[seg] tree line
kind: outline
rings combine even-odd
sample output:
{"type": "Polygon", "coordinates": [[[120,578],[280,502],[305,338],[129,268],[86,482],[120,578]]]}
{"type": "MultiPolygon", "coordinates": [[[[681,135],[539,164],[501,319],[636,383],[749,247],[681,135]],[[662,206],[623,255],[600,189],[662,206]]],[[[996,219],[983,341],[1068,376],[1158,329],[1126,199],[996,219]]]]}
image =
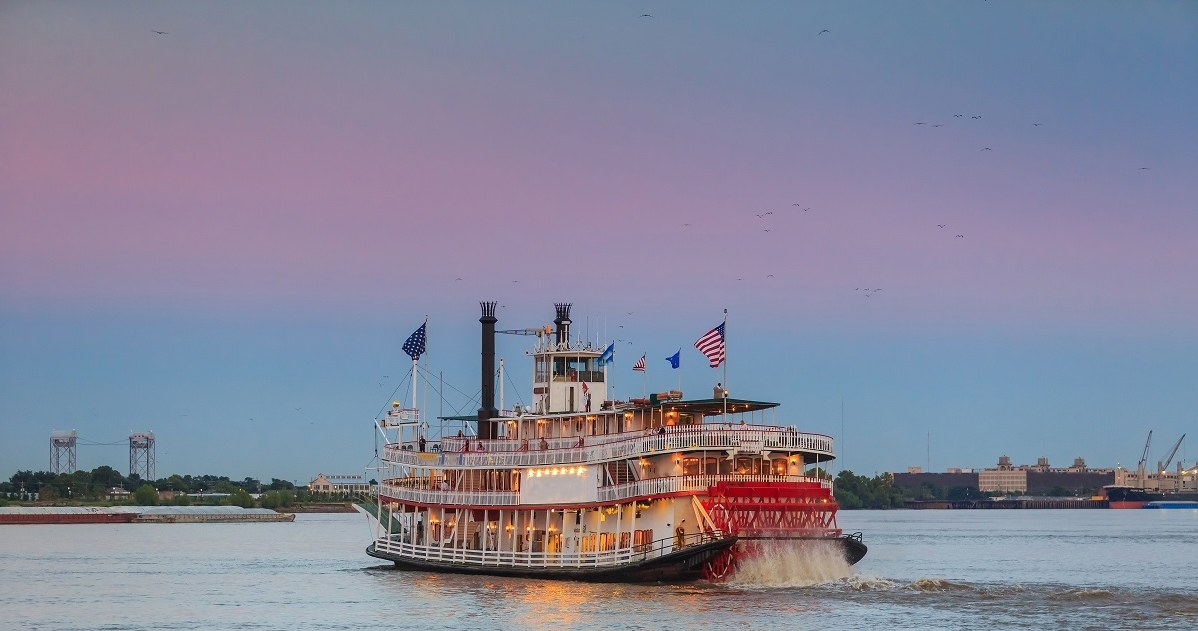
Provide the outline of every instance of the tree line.
{"type": "Polygon", "coordinates": [[[39,501],[92,502],[113,503],[114,489],[122,489],[129,493],[128,501],[136,505],[177,505],[212,504],[234,505],[243,507],[284,508],[299,503],[345,499],[351,498],[309,492],[306,487],[298,487],[290,481],[273,478],[267,484],[250,476],[238,481],[225,476],[203,475],[196,476],[175,474],[155,480],[144,480],[136,473],[126,476],[105,464],[92,470],[57,474],[44,471],[18,471],[5,482],[0,482],[0,504],[5,503],[5,498],[18,500],[36,497],[39,501]]]}

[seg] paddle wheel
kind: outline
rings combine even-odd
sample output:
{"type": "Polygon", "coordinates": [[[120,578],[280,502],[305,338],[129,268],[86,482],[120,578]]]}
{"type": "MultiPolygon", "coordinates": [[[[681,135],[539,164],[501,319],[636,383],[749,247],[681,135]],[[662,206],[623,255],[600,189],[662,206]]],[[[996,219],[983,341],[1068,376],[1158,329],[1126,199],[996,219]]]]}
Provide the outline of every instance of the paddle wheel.
{"type": "Polygon", "coordinates": [[[736,545],[707,563],[704,573],[706,579],[716,581],[723,580],[735,571],[738,560],[758,552],[757,541],[776,541],[822,539],[846,541],[836,521],[838,507],[830,488],[818,482],[721,482],[708,488],[707,496],[700,503],[716,529],[741,539],[736,545]]]}

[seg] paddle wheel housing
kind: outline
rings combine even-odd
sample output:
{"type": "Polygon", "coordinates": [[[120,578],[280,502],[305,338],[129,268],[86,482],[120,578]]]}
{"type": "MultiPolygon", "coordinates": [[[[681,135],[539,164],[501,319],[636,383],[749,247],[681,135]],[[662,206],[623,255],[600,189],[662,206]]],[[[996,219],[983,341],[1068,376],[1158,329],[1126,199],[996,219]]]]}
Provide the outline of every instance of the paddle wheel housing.
{"type": "Polygon", "coordinates": [[[837,524],[836,513],[839,507],[829,487],[817,482],[721,482],[708,488],[707,497],[699,501],[709,516],[713,525],[722,532],[741,538],[737,545],[708,562],[703,575],[709,580],[722,580],[735,570],[738,559],[756,553],[755,541],[768,540],[839,539],[843,533],[837,524]]]}

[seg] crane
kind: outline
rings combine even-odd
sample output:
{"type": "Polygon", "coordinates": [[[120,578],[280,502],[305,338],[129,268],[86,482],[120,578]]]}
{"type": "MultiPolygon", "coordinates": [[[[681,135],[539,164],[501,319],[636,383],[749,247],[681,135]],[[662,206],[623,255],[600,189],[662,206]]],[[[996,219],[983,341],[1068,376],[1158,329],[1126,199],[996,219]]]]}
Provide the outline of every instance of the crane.
{"type": "Polygon", "coordinates": [[[1163,464],[1158,463],[1159,467],[1158,468],[1163,475],[1171,463],[1186,434],[1183,433],[1168,454],[1163,464]]]}
{"type": "Polygon", "coordinates": [[[1142,458],[1139,460],[1138,467],[1141,470],[1143,470],[1149,454],[1149,451],[1152,438],[1152,430],[1150,430],[1148,434],[1147,440],[1143,450],[1142,458]]]}
{"type": "Polygon", "coordinates": [[[1146,488],[1146,469],[1145,467],[1147,460],[1153,432],[1150,429],[1148,436],[1143,452],[1142,456],[1138,463],[1137,470],[1137,477],[1139,485],[1139,488],[1146,488]]]}

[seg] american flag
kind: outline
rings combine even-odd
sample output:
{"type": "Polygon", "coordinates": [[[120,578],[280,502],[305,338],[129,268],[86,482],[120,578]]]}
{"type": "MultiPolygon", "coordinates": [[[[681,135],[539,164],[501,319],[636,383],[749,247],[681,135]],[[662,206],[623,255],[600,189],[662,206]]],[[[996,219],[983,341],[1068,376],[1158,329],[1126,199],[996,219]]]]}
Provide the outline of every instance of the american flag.
{"type": "Polygon", "coordinates": [[[725,323],[721,323],[698,339],[693,345],[709,359],[710,367],[718,367],[725,359],[725,323]]]}
{"type": "Polygon", "coordinates": [[[646,355],[643,355],[634,365],[631,370],[644,372],[646,364],[646,355]]]}
{"type": "Polygon", "coordinates": [[[419,360],[420,356],[426,352],[426,331],[427,321],[413,333],[410,335],[402,346],[402,350],[410,356],[415,361],[419,360]]]}

